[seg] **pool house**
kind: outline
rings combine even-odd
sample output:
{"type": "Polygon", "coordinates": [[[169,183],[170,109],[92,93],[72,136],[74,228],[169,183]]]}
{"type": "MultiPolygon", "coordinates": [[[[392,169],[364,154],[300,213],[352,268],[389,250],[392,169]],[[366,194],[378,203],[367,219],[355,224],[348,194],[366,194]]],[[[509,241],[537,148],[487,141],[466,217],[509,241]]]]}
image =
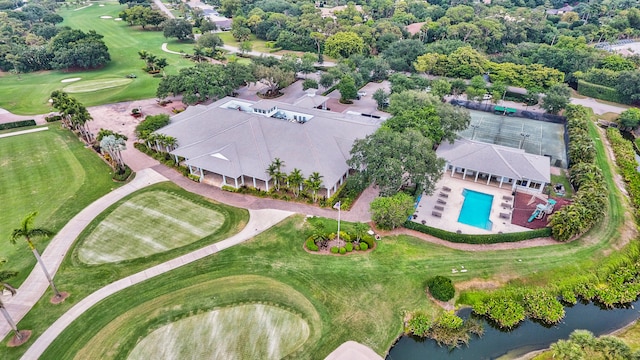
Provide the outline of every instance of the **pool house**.
{"type": "Polygon", "coordinates": [[[452,143],[446,142],[440,144],[436,152],[439,157],[445,159],[445,176],[452,177],[496,187],[502,189],[508,189],[512,192],[519,191],[524,191],[532,193],[542,193],[546,184],[550,183],[550,157],[525,153],[524,150],[470,140],[461,138],[452,143]]]}

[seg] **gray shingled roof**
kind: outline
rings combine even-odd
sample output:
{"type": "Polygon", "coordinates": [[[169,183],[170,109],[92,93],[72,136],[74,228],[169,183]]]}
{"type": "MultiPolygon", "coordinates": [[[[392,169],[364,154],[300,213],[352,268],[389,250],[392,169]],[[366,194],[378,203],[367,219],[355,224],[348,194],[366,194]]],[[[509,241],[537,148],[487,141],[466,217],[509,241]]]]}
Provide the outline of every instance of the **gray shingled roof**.
{"type": "Polygon", "coordinates": [[[527,179],[540,182],[550,183],[550,160],[548,157],[525,153],[524,150],[469,140],[461,138],[456,140],[453,144],[444,141],[437,149],[436,154],[441,157],[451,164],[457,167],[484,172],[514,179],[527,179]]]}
{"type": "MultiPolygon", "coordinates": [[[[348,169],[346,162],[354,140],[371,134],[380,126],[381,120],[347,115],[312,109],[304,109],[291,105],[271,101],[267,103],[276,103],[279,109],[294,111],[313,116],[306,124],[266,117],[259,114],[228,109],[219,107],[235,98],[224,98],[210,105],[189,107],[186,111],[172,117],[170,124],[156,132],[175,137],[179,147],[170,153],[187,158],[186,163],[213,172],[231,177],[250,176],[267,180],[266,168],[277,157],[285,162],[284,171],[288,172],[298,167],[306,177],[317,170],[323,177],[324,186],[333,186],[348,169]]],[[[247,104],[251,101],[241,100],[247,104]]]]}

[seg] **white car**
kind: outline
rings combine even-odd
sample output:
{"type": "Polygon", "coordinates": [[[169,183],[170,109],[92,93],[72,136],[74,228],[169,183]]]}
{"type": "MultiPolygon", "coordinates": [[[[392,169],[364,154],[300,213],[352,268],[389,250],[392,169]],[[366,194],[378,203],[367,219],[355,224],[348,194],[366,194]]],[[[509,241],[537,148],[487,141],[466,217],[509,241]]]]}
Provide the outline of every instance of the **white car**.
{"type": "Polygon", "coordinates": [[[357,92],[357,94],[359,97],[363,97],[366,96],[367,92],[366,94],[366,91],[361,90],[357,92]]]}

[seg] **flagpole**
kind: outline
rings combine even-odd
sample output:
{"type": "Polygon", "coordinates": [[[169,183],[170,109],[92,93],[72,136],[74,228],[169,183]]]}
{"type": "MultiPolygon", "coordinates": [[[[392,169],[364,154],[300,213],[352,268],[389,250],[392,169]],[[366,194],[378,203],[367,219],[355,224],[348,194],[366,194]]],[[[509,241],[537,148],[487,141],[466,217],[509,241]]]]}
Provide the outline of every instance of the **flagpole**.
{"type": "Polygon", "coordinates": [[[338,226],[337,235],[337,239],[340,239],[340,230],[341,212],[341,202],[339,201],[334,205],[334,209],[337,205],[338,213],[338,226]]]}

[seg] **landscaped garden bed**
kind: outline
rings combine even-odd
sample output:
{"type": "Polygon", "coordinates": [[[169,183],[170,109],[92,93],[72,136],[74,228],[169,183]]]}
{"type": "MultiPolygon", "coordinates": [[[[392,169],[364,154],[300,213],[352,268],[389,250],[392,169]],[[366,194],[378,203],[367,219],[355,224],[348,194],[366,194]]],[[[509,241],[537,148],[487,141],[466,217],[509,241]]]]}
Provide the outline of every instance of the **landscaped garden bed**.
{"type": "Polygon", "coordinates": [[[345,224],[349,231],[331,232],[328,228],[326,222],[318,218],[308,218],[309,229],[307,231],[308,236],[304,244],[305,250],[312,253],[342,255],[357,252],[372,250],[376,247],[376,242],[373,236],[368,233],[369,229],[368,225],[363,223],[345,224]]]}

